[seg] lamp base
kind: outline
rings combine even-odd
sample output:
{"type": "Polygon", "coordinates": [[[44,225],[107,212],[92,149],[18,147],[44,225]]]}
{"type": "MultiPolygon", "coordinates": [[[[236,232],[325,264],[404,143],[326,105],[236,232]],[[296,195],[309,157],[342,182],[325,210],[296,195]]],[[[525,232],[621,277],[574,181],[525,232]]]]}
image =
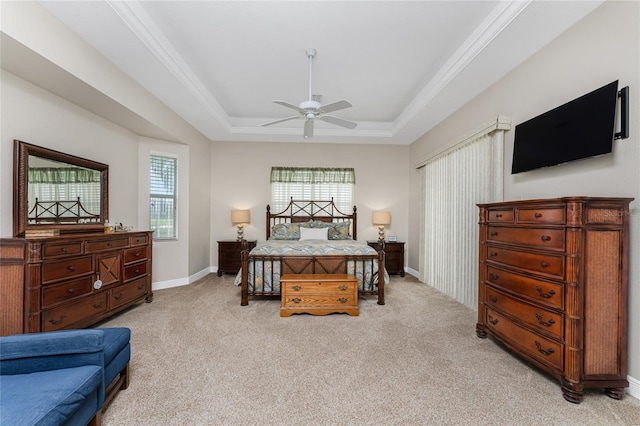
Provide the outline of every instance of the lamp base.
{"type": "Polygon", "coordinates": [[[384,226],[379,226],[379,238],[378,238],[380,242],[384,241],[385,239],[385,230],[384,226]]]}
{"type": "Polygon", "coordinates": [[[237,225],[237,241],[241,241],[244,239],[243,232],[243,226],[241,225],[237,225]]]}

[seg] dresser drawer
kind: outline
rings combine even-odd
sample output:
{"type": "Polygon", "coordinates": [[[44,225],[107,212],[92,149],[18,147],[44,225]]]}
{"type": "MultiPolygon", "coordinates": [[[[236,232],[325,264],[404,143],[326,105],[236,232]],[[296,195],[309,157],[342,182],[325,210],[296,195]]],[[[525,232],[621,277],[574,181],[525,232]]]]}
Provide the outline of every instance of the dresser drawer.
{"type": "Polygon", "coordinates": [[[502,288],[531,299],[541,304],[554,308],[564,309],[564,284],[536,279],[489,266],[487,268],[487,282],[496,287],[502,288]]]}
{"type": "Polygon", "coordinates": [[[560,339],[563,337],[563,316],[557,313],[547,310],[535,305],[526,303],[500,292],[488,286],[486,292],[486,303],[493,308],[497,309],[506,314],[530,325],[545,333],[548,333],[560,339]]]}
{"type": "Polygon", "coordinates": [[[130,245],[133,246],[143,245],[147,245],[148,241],[148,239],[147,235],[137,235],[139,236],[134,236],[130,237],[130,245]]]}
{"type": "Polygon", "coordinates": [[[323,294],[318,293],[314,294],[300,294],[298,295],[290,293],[287,295],[282,295],[282,307],[290,307],[294,308],[303,307],[337,307],[341,306],[350,307],[358,306],[357,296],[354,297],[352,294],[337,294],[333,293],[323,294]]]}
{"type": "Polygon", "coordinates": [[[283,292],[294,294],[342,294],[357,291],[357,282],[353,283],[349,282],[329,282],[287,282],[283,283],[283,292]]]}
{"type": "Polygon", "coordinates": [[[124,250],[124,264],[128,264],[136,262],[147,259],[147,247],[146,246],[142,247],[136,247],[124,250]]]}
{"type": "Polygon", "coordinates": [[[539,223],[560,224],[564,224],[566,221],[565,206],[560,207],[552,206],[539,206],[541,207],[522,208],[518,208],[517,213],[517,223],[539,223]]]}
{"type": "Polygon", "coordinates": [[[58,257],[81,254],[82,252],[82,242],[68,242],[66,243],[55,244],[53,243],[47,243],[44,245],[43,254],[44,258],[49,258],[58,257]]]}
{"type": "Polygon", "coordinates": [[[501,248],[494,246],[487,246],[487,261],[516,267],[562,279],[564,278],[564,256],[560,255],[531,253],[501,248]]]}
{"type": "Polygon", "coordinates": [[[42,331],[50,331],[69,328],[75,324],[82,322],[97,314],[106,312],[107,308],[107,297],[106,293],[101,293],[78,301],[69,303],[54,309],[43,311],[42,316],[42,323],[41,325],[42,331]]]}
{"type": "Polygon", "coordinates": [[[146,293],[146,277],[144,277],[120,286],[109,291],[109,300],[111,309],[120,306],[140,297],[146,293]]]}
{"type": "Polygon", "coordinates": [[[92,253],[119,248],[128,247],[129,243],[129,239],[125,237],[121,238],[116,238],[105,240],[93,240],[87,241],[85,245],[85,249],[86,253],[92,253]]]}
{"type": "Polygon", "coordinates": [[[92,256],[82,256],[71,259],[55,261],[48,261],[43,263],[42,268],[42,280],[43,284],[54,281],[76,277],[94,272],[92,256]]]}
{"type": "Polygon", "coordinates": [[[565,234],[564,229],[534,228],[514,228],[510,227],[488,226],[487,241],[507,243],[559,251],[564,251],[565,245],[565,234]]]}
{"type": "Polygon", "coordinates": [[[46,308],[59,303],[90,293],[93,287],[93,276],[88,276],[76,280],[68,281],[54,285],[44,286],[42,292],[42,307],[46,308]]]}
{"type": "Polygon", "coordinates": [[[128,281],[132,279],[146,275],[147,271],[147,262],[141,262],[143,263],[133,264],[124,268],[124,281],[128,281]]]}
{"type": "Polygon", "coordinates": [[[514,222],[514,212],[512,208],[506,208],[504,209],[492,209],[488,211],[488,222],[514,222]]]}
{"type": "Polygon", "coordinates": [[[507,340],[518,346],[524,353],[537,360],[555,369],[563,369],[563,345],[551,339],[543,337],[516,324],[492,309],[486,308],[486,323],[488,328],[502,336],[507,340]]]}

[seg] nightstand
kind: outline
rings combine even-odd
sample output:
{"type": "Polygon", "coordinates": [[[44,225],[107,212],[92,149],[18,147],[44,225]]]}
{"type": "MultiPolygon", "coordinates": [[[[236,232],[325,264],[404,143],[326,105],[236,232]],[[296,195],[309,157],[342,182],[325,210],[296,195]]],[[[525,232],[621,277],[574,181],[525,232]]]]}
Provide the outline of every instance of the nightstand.
{"type": "MultiPolygon", "coordinates": [[[[401,278],[405,276],[404,265],[404,242],[390,242],[386,241],[384,245],[385,257],[385,267],[389,274],[400,274],[401,278]]],[[[371,240],[366,243],[377,251],[379,250],[379,242],[376,240],[371,240]]]]}
{"type": "MultiPolygon", "coordinates": [[[[231,273],[235,274],[241,269],[241,256],[242,242],[237,240],[225,240],[221,241],[218,241],[218,268],[217,275],[221,277],[223,273],[231,273]]],[[[253,240],[254,241],[247,241],[249,251],[256,246],[257,241],[253,240]]]]}

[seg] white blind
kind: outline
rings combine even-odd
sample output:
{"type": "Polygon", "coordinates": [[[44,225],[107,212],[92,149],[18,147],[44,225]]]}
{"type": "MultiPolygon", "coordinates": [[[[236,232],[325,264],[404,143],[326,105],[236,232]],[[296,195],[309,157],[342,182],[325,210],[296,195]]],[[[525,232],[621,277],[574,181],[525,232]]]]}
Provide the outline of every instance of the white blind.
{"type": "Polygon", "coordinates": [[[336,206],[342,213],[349,214],[353,208],[355,174],[353,169],[309,168],[279,168],[273,167],[271,175],[271,182],[272,194],[271,199],[272,213],[282,212],[289,204],[291,200],[329,200],[333,199],[336,206]]]}
{"type": "Polygon", "coordinates": [[[477,308],[478,252],[478,210],[476,204],[502,200],[503,171],[503,130],[497,130],[489,134],[485,134],[454,149],[425,164],[423,168],[424,199],[422,213],[420,255],[420,280],[439,290],[471,308],[477,308]]]}
{"type": "Polygon", "coordinates": [[[177,159],[175,158],[152,155],[150,159],[150,229],[154,231],[153,238],[157,240],[162,239],[175,239],[177,236],[176,212],[177,200],[176,187],[177,189],[177,159]]]}

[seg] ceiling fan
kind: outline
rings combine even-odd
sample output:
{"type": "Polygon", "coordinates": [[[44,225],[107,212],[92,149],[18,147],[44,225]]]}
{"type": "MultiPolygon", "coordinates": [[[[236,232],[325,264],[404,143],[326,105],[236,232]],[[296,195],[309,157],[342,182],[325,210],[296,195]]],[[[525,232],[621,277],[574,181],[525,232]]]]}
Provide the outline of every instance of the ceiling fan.
{"type": "Polygon", "coordinates": [[[351,129],[356,127],[357,123],[326,114],[328,113],[351,107],[351,103],[344,99],[330,103],[322,106],[319,101],[320,95],[312,95],[312,74],[313,60],[317,52],[314,48],[310,48],[306,50],[306,55],[309,59],[309,99],[302,102],[297,106],[282,100],[275,100],[274,103],[296,110],[300,114],[261,124],[267,126],[286,121],[301,118],[305,119],[304,131],[303,135],[305,139],[312,137],[314,128],[314,120],[318,119],[343,127],[351,129]]]}

